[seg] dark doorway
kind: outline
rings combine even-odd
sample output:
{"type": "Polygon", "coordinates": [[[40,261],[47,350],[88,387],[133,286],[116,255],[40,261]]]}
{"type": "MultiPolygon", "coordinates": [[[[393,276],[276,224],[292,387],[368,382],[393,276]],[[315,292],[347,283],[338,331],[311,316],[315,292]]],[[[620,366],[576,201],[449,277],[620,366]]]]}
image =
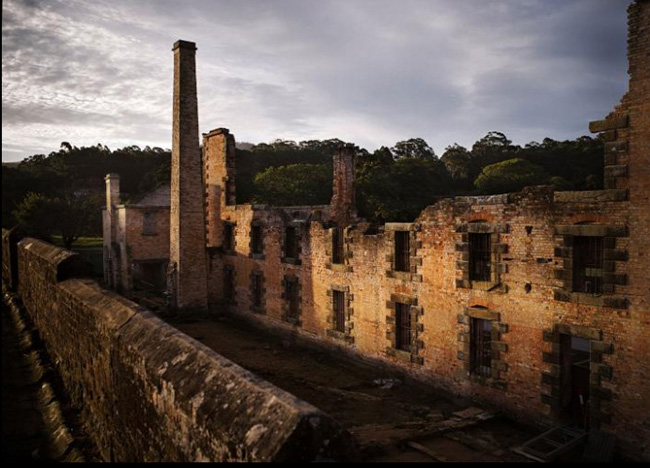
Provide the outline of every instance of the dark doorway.
{"type": "Polygon", "coordinates": [[[587,429],[588,425],[590,390],[590,340],[570,335],[561,335],[561,419],[578,425],[587,429]]]}
{"type": "Polygon", "coordinates": [[[136,289],[148,291],[156,293],[161,293],[166,290],[167,282],[166,272],[168,261],[166,260],[153,260],[151,261],[142,261],[134,262],[133,267],[133,276],[134,288],[136,289]]]}

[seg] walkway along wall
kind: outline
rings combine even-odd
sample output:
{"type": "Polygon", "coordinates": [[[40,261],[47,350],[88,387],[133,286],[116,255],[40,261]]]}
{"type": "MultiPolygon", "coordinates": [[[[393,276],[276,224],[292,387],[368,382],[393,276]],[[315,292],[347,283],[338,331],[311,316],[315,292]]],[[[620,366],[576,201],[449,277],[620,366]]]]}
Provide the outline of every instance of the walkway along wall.
{"type": "MultiPolygon", "coordinates": [[[[141,307],[85,278],[87,268],[77,255],[35,239],[27,238],[18,243],[18,294],[57,366],[74,405],[81,409],[83,420],[103,459],[109,461],[262,461],[342,459],[348,454],[349,437],[327,415],[253,375],[163,322],[141,307]]],[[[15,281],[5,263],[11,256],[8,231],[3,230],[3,285],[15,281]]]]}

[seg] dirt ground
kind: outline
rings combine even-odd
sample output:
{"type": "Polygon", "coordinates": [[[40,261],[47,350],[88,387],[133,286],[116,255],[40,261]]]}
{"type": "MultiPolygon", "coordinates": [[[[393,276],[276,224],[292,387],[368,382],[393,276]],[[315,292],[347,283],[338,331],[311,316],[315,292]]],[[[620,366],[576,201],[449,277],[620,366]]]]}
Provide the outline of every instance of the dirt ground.
{"type": "Polygon", "coordinates": [[[359,443],[363,459],[369,461],[454,462],[474,461],[497,462],[525,462],[525,458],[511,452],[510,448],[521,444],[539,433],[535,430],[522,426],[464,400],[412,381],[406,381],[388,371],[345,356],[339,353],[307,347],[296,337],[271,335],[267,330],[253,329],[249,324],[226,318],[217,320],[186,322],[173,321],[174,326],[241,366],[315,406],[335,418],[355,436],[359,443]]]}

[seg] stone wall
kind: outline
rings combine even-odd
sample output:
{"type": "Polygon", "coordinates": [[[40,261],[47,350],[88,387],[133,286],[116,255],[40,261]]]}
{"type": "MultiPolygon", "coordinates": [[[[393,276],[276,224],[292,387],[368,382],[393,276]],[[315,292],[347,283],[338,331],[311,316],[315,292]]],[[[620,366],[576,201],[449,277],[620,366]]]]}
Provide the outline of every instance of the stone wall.
{"type": "MultiPolygon", "coordinates": [[[[141,307],[85,278],[87,268],[77,255],[28,237],[18,244],[19,295],[59,370],[74,405],[82,410],[82,418],[104,461],[264,461],[344,459],[349,452],[349,436],[342,433],[335,422],[315,408],[278,389],[244,370],[163,322],[141,307]]],[[[9,245],[3,241],[3,259],[7,257],[9,245]]],[[[3,283],[7,280],[3,268],[3,283]]]]}
{"type": "Polygon", "coordinates": [[[614,317],[610,328],[618,327],[614,350],[620,356],[616,363],[612,382],[619,385],[613,391],[613,400],[617,410],[613,423],[625,423],[624,434],[634,441],[648,453],[650,444],[650,406],[646,395],[650,395],[650,262],[648,244],[650,229],[650,53],[650,0],[636,0],[628,9],[628,34],[629,88],[620,105],[604,121],[610,125],[618,119],[626,119],[626,125],[605,131],[603,137],[612,139],[606,150],[606,163],[615,164],[612,175],[620,186],[629,190],[629,234],[627,242],[628,259],[624,266],[629,280],[625,290],[630,304],[625,315],[614,317]]]}
{"type": "Polygon", "coordinates": [[[233,313],[242,314],[335,346],[346,348],[368,358],[389,363],[447,390],[490,402],[525,420],[555,423],[559,405],[559,337],[563,334],[592,340],[591,425],[617,434],[622,441],[647,451],[649,410],[642,402],[647,383],[639,379],[647,364],[631,357],[644,351],[644,342],[639,340],[646,292],[631,290],[628,251],[630,247],[628,202],[616,191],[555,193],[551,187],[530,187],[519,193],[486,197],[464,197],[443,201],[425,210],[415,222],[387,224],[384,230],[373,232],[364,224],[349,226],[345,231],[346,259],[344,264],[332,264],[332,226],[318,218],[283,209],[239,205],[226,211],[226,220],[235,227],[234,252],[215,254],[211,264],[216,275],[210,281],[213,300],[233,313]],[[602,236],[612,242],[605,251],[606,260],[603,295],[575,293],[565,279],[572,277],[566,244],[572,233],[602,236]],[[469,323],[473,316],[492,320],[492,374],[486,378],[470,374],[469,366],[469,323]],[[489,282],[471,282],[467,275],[467,234],[473,232],[491,232],[493,273],[489,282]],[[395,303],[410,304],[413,342],[410,351],[396,349],[395,303]],[[394,271],[394,232],[408,231],[411,241],[409,272],[394,271]],[[300,226],[300,255],[297,261],[283,259],[284,232],[291,225],[300,226]],[[299,284],[299,320],[287,320],[286,279],[295,277],[299,284]],[[264,226],[264,256],[255,258],[250,251],[250,228],[254,218],[264,226]],[[333,291],[345,292],[346,331],[334,331],[333,291]],[[258,273],[264,277],[263,308],[252,308],[252,275],[258,273]],[[235,294],[225,303],[222,270],[229,268],[234,276],[235,294]]]}
{"type": "Polygon", "coordinates": [[[2,277],[3,283],[7,284],[12,290],[14,286],[12,283],[12,269],[11,264],[12,254],[10,244],[10,231],[3,228],[2,231],[2,277]]]}
{"type": "Polygon", "coordinates": [[[169,234],[170,220],[170,212],[168,207],[129,206],[124,208],[126,211],[125,234],[125,241],[130,250],[129,255],[131,258],[139,260],[147,260],[168,259],[170,242],[169,234]]]}

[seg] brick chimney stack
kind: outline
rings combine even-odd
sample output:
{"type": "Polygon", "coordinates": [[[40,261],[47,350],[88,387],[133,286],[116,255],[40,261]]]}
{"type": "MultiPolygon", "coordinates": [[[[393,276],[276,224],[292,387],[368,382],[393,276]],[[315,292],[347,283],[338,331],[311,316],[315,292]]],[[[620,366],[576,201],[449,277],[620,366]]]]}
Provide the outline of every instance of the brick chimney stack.
{"type": "Polygon", "coordinates": [[[103,235],[103,261],[104,277],[105,283],[111,287],[116,289],[122,286],[120,277],[121,261],[119,248],[115,249],[115,245],[118,241],[119,219],[117,215],[116,206],[121,205],[120,192],[120,176],[114,173],[110,173],[105,176],[106,194],[106,209],[102,212],[103,235]]]}
{"type": "Polygon", "coordinates": [[[106,208],[109,213],[112,213],[114,207],[120,204],[120,176],[114,173],[110,173],[105,176],[106,190],[106,208]]]}
{"type": "Polygon", "coordinates": [[[170,228],[170,263],[168,283],[171,295],[171,304],[178,310],[190,310],[199,312],[207,310],[207,276],[204,195],[201,154],[199,144],[197,94],[195,62],[196,46],[194,42],[178,41],[173,45],[174,63],[173,119],[170,228]]]}
{"type": "Polygon", "coordinates": [[[227,206],[236,204],[235,194],[236,190],[235,181],[236,171],[235,158],[236,154],[235,137],[225,128],[218,128],[203,135],[204,169],[206,193],[207,223],[207,247],[218,247],[222,245],[223,235],[223,227],[222,216],[227,206]]]}
{"type": "Polygon", "coordinates": [[[338,148],[333,159],[333,196],[331,200],[331,219],[336,222],[338,226],[343,227],[349,224],[357,217],[356,208],[355,181],[355,163],[357,147],[351,144],[347,144],[338,148]]]}

